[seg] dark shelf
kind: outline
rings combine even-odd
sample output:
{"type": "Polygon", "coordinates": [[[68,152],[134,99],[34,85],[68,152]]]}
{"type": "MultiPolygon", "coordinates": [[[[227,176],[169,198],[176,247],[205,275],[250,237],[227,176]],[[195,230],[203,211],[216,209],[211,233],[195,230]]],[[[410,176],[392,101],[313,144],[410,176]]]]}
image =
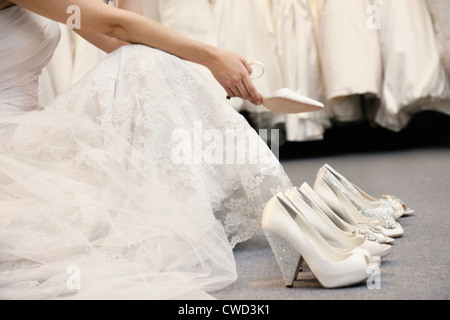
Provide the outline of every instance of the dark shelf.
{"type": "Polygon", "coordinates": [[[383,128],[373,126],[370,122],[348,123],[335,123],[331,129],[327,130],[323,140],[308,142],[287,142],[280,147],[280,159],[283,160],[354,153],[381,152],[419,148],[439,147],[446,148],[450,148],[450,116],[437,112],[429,111],[425,111],[415,115],[406,128],[400,132],[393,132],[383,128]]]}

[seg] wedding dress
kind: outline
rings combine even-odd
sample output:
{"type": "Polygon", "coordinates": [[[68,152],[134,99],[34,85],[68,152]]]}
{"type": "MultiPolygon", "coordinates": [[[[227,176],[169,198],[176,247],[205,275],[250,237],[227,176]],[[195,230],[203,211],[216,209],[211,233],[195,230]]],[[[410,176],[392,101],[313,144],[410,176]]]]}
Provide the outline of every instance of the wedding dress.
{"type": "Polygon", "coordinates": [[[442,62],[446,71],[447,76],[450,78],[450,22],[448,18],[450,11],[450,2],[446,0],[427,0],[427,2],[431,17],[433,21],[436,37],[436,41],[438,46],[438,50],[440,54],[442,62]]]}
{"type": "Polygon", "coordinates": [[[59,23],[59,27],[61,32],[61,38],[58,46],[53,55],[52,59],[42,71],[39,81],[38,93],[39,97],[39,103],[42,105],[47,105],[59,94],[68,89],[72,83],[73,69],[75,49],[73,43],[73,32],[64,25],[59,23]]]}
{"type": "MultiPolygon", "coordinates": [[[[264,77],[254,80],[254,83],[259,93],[264,96],[270,95],[283,87],[281,70],[279,61],[276,52],[276,37],[274,25],[272,17],[271,0],[261,0],[257,1],[249,0],[213,0],[213,5],[214,15],[217,28],[217,40],[219,46],[237,53],[242,56],[250,62],[261,62],[265,67],[264,77]]],[[[236,109],[249,111],[254,116],[254,120],[260,127],[269,128],[273,128],[278,121],[284,122],[284,116],[275,115],[262,106],[255,106],[243,100],[241,105],[236,105],[236,109]]]]}
{"type": "Polygon", "coordinates": [[[210,292],[227,286],[237,278],[232,247],[252,237],[261,225],[263,207],[276,192],[292,187],[279,162],[266,145],[238,113],[218,96],[208,83],[184,61],[164,52],[142,45],[125,46],[109,55],[75,85],[60,95],[44,108],[38,105],[37,90],[39,73],[50,59],[58,43],[60,32],[57,24],[19,7],[0,10],[0,36],[2,43],[0,50],[0,299],[146,299],[211,298],[210,292]],[[256,148],[223,148],[225,134],[233,130],[246,133],[249,140],[255,138],[257,149],[264,161],[252,162],[256,148]],[[242,156],[244,161],[222,164],[220,160],[242,156]],[[220,148],[228,153],[221,159],[220,148]]]}
{"type": "MultiPolygon", "coordinates": [[[[158,18],[160,23],[179,33],[202,42],[218,46],[218,39],[214,14],[212,5],[209,0],[193,0],[189,1],[181,0],[157,0],[158,18]]],[[[217,93],[225,97],[227,96],[227,92],[214,78],[208,69],[201,65],[192,63],[191,66],[203,75],[203,77],[209,81],[217,91],[217,93]]],[[[235,101],[227,101],[232,105],[236,105],[235,101]]]]}
{"type": "Polygon", "coordinates": [[[323,0],[316,3],[320,14],[318,18],[319,32],[319,47],[326,92],[326,99],[329,108],[332,112],[332,116],[342,121],[354,121],[363,119],[361,100],[361,96],[381,97],[383,71],[379,40],[377,29],[367,27],[371,16],[367,13],[372,3],[368,0],[323,0]]]}
{"type": "Polygon", "coordinates": [[[144,15],[153,20],[158,21],[160,20],[159,13],[159,0],[142,0],[141,3],[143,8],[144,14],[144,15]]]}
{"type": "MultiPolygon", "coordinates": [[[[277,41],[278,54],[282,71],[283,79],[283,86],[298,91],[307,96],[319,101],[323,101],[324,95],[324,88],[322,80],[316,34],[315,19],[312,17],[314,10],[310,7],[315,5],[308,0],[272,0],[275,30],[277,41]]],[[[328,116],[324,110],[319,112],[296,114],[286,116],[286,136],[288,141],[303,141],[323,139],[325,128],[330,126],[328,116]]]]}
{"type": "Polygon", "coordinates": [[[383,60],[384,75],[381,100],[381,107],[375,120],[384,127],[395,131],[399,131],[406,127],[413,114],[423,110],[436,109],[450,114],[450,83],[443,66],[432,20],[426,0],[401,0],[395,1],[373,0],[374,4],[379,7],[382,13],[382,21],[380,31],[380,44],[383,60]]]}
{"type": "Polygon", "coordinates": [[[95,67],[101,60],[105,58],[106,53],[93,45],[80,36],[75,33],[74,34],[72,42],[72,46],[74,47],[73,60],[72,71],[70,79],[70,84],[72,85],[76,83],[81,79],[95,67]]]}
{"type": "MultiPolygon", "coordinates": [[[[68,89],[69,87],[77,82],[96,66],[107,54],[88,42],[77,34],[68,29],[66,25],[60,24],[61,34],[61,38],[51,60],[43,70],[39,80],[39,100],[41,105],[47,105],[59,94],[68,89]]],[[[145,16],[157,21],[159,20],[159,15],[158,0],[143,0],[142,4],[145,16]]]]}

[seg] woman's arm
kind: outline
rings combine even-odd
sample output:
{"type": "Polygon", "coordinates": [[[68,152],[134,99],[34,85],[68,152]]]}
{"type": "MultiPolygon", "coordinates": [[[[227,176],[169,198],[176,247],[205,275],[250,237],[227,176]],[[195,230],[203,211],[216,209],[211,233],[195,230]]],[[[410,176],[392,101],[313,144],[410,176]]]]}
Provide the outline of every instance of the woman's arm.
{"type": "Polygon", "coordinates": [[[246,99],[255,104],[262,104],[261,98],[250,78],[251,68],[243,58],[232,52],[188,38],[154,21],[136,13],[111,7],[101,1],[83,0],[12,0],[10,1],[38,14],[61,23],[66,23],[71,14],[66,12],[70,6],[75,5],[80,8],[81,16],[81,28],[91,32],[98,33],[132,44],[142,44],[159,49],[189,61],[203,65],[209,69],[217,80],[224,88],[230,97],[240,97],[246,99]]]}
{"type": "MultiPolygon", "coordinates": [[[[122,46],[131,44],[128,42],[124,41],[105,35],[87,30],[87,29],[82,28],[80,29],[74,29],[75,32],[89,42],[100,49],[108,53],[110,53],[116,50],[122,46]]],[[[119,3],[118,8],[143,15],[143,11],[142,6],[140,0],[119,0],[118,3],[119,3]]],[[[101,1],[97,0],[95,1],[101,1]]]]}

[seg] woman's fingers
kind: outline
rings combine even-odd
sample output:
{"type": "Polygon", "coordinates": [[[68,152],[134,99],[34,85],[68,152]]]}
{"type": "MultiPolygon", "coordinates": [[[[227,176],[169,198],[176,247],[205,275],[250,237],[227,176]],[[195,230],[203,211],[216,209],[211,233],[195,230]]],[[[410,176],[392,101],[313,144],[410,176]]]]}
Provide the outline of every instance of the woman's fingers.
{"type": "Polygon", "coordinates": [[[226,90],[229,98],[234,97],[238,97],[249,101],[254,104],[259,105],[263,104],[262,103],[261,95],[259,94],[250,78],[248,77],[243,77],[245,78],[241,81],[236,83],[234,87],[230,87],[226,90]]]}
{"type": "Polygon", "coordinates": [[[242,57],[241,61],[244,65],[247,70],[247,71],[250,76],[253,72],[253,70],[248,62],[243,58],[242,57]]]}
{"type": "Polygon", "coordinates": [[[243,58],[241,58],[241,62],[242,62],[247,71],[247,73],[243,76],[242,80],[242,84],[245,88],[241,88],[239,85],[240,90],[244,90],[245,91],[245,95],[249,101],[253,103],[258,105],[262,104],[262,100],[260,95],[257,90],[253,82],[250,77],[250,76],[253,72],[253,70],[248,62],[243,58]]]}
{"type": "Polygon", "coordinates": [[[236,84],[236,88],[239,92],[240,93],[240,97],[246,100],[248,100],[252,103],[255,104],[255,102],[250,95],[247,89],[243,83],[243,81],[240,82],[236,84]]]}
{"type": "Polygon", "coordinates": [[[256,104],[257,105],[261,105],[262,103],[262,98],[255,86],[249,75],[243,78],[243,85],[244,85],[246,90],[253,101],[252,103],[256,104]]]}
{"type": "Polygon", "coordinates": [[[250,74],[245,73],[240,76],[242,77],[233,82],[234,86],[230,86],[233,92],[235,97],[242,98],[249,101],[254,104],[258,105],[262,104],[261,96],[258,92],[253,82],[250,78],[250,74]]]}
{"type": "Polygon", "coordinates": [[[236,96],[234,94],[233,91],[226,87],[224,87],[225,90],[227,94],[227,99],[230,99],[236,96]]]}
{"type": "Polygon", "coordinates": [[[248,100],[252,103],[258,105],[262,104],[262,99],[250,77],[251,73],[253,72],[251,66],[247,63],[245,59],[234,53],[229,51],[219,49],[218,54],[209,68],[218,82],[220,83],[227,93],[228,97],[227,98],[237,97],[248,100]]]}
{"type": "Polygon", "coordinates": [[[241,97],[239,90],[235,89],[237,88],[233,89],[232,87],[229,87],[227,90],[228,96],[231,98],[237,97],[241,97]]]}

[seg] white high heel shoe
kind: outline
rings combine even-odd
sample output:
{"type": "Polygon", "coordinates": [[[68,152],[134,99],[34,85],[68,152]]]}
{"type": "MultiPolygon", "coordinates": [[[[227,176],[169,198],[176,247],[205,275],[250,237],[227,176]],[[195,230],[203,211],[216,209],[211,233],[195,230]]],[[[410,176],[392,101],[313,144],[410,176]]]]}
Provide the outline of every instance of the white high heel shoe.
{"type": "MultiPolygon", "coordinates": [[[[266,108],[275,113],[282,114],[293,114],[306,113],[324,110],[324,104],[311,98],[305,96],[288,88],[282,88],[268,96],[262,96],[262,103],[266,108]]],[[[259,79],[265,74],[265,66],[260,62],[251,62],[250,65],[252,69],[251,79],[259,79]]]]}
{"type": "Polygon", "coordinates": [[[282,88],[271,95],[270,96],[262,97],[264,106],[271,111],[275,113],[282,114],[294,114],[305,113],[319,111],[325,109],[323,104],[308,97],[302,95],[290,89],[286,88],[282,88]]]}
{"type": "MultiPolygon", "coordinates": [[[[358,200],[353,197],[334,175],[324,168],[320,169],[315,182],[314,190],[331,209],[343,219],[349,223],[356,226],[365,225],[374,225],[380,228],[386,236],[393,238],[404,236],[404,230],[401,225],[394,220],[389,214],[383,215],[386,211],[384,207],[377,208],[377,218],[371,218],[367,216],[367,208],[362,205],[358,200]]],[[[374,208],[371,212],[375,212],[374,208]]],[[[393,211],[392,207],[390,212],[393,211]]]]}
{"type": "Polygon", "coordinates": [[[362,246],[366,240],[366,239],[359,235],[354,234],[355,238],[350,239],[358,241],[358,245],[349,241],[349,238],[340,238],[341,235],[334,229],[332,225],[328,224],[329,220],[322,221],[322,217],[317,214],[317,212],[306,203],[296,189],[292,189],[285,192],[284,195],[291,202],[287,204],[299,215],[302,215],[321,235],[333,248],[342,253],[357,253],[365,255],[369,257],[371,262],[381,264],[381,255],[386,255],[391,252],[384,253],[379,244],[374,242],[373,245],[367,243],[367,247],[362,246]]]}
{"type": "Polygon", "coordinates": [[[303,258],[321,285],[326,288],[334,288],[350,286],[363,282],[369,278],[371,269],[379,264],[372,264],[368,255],[357,253],[345,253],[335,250],[302,215],[298,215],[289,204],[289,200],[280,192],[268,202],[263,214],[262,225],[285,280],[287,287],[292,286],[296,278],[303,258]]]}
{"type": "Polygon", "coordinates": [[[312,199],[311,199],[299,189],[295,188],[284,193],[287,197],[304,217],[312,224],[331,245],[338,249],[345,250],[357,250],[361,249],[366,250],[373,256],[382,258],[391,253],[391,246],[379,244],[378,242],[368,240],[364,237],[355,233],[350,236],[337,227],[312,199]]]}
{"type": "MultiPolygon", "coordinates": [[[[395,220],[407,215],[414,213],[414,210],[409,209],[399,198],[393,196],[385,195],[380,199],[376,199],[365,192],[338,172],[328,164],[324,164],[324,168],[334,175],[353,196],[357,198],[369,208],[377,208],[381,206],[392,207],[394,211],[392,215],[395,220]]],[[[370,209],[368,212],[369,216],[371,214],[370,209]]],[[[388,211],[389,209],[385,210],[388,211]]]]}
{"type": "Polygon", "coordinates": [[[395,240],[386,236],[379,227],[368,225],[370,226],[356,226],[349,223],[345,221],[334,212],[328,206],[316,192],[305,182],[299,189],[305,195],[314,202],[315,205],[319,207],[322,212],[326,214],[331,221],[349,237],[355,234],[363,236],[370,241],[375,241],[381,244],[392,244],[395,240]]]}

